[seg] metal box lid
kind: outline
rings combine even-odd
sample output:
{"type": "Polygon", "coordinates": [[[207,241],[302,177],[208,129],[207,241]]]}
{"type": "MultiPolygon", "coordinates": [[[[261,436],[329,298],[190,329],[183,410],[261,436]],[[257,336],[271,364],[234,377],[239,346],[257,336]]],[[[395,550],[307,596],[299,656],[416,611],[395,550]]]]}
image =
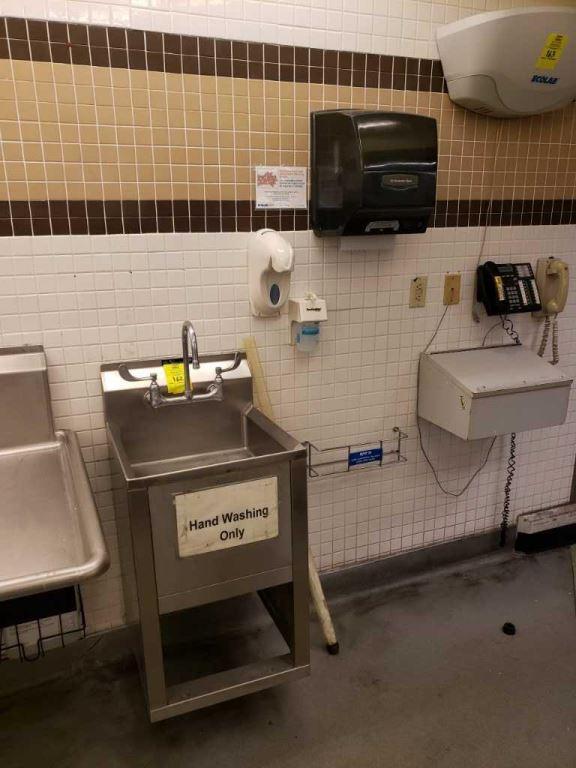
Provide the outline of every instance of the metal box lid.
{"type": "Polygon", "coordinates": [[[473,397],[479,397],[510,392],[527,391],[541,388],[571,385],[572,379],[556,366],[552,365],[530,350],[520,345],[511,345],[487,347],[428,354],[429,362],[455,383],[466,390],[473,397]]]}

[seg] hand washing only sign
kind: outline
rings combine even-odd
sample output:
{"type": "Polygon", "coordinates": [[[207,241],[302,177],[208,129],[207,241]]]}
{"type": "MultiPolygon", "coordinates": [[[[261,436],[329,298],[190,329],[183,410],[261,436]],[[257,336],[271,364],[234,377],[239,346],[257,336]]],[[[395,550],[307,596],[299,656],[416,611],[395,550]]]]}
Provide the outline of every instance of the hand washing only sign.
{"type": "Polygon", "coordinates": [[[190,493],[174,495],[177,520],[179,556],[185,557],[260,541],[278,536],[278,493],[276,476],[256,480],[217,487],[190,493]]]}

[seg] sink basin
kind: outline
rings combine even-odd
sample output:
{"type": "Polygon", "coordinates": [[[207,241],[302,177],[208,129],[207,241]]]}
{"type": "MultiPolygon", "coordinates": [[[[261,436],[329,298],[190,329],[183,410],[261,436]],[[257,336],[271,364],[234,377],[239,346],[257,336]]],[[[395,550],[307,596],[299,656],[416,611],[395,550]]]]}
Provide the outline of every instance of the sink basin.
{"type": "Polygon", "coordinates": [[[97,512],[76,435],[69,431],[54,431],[48,389],[45,355],[41,347],[0,349],[0,400],[3,404],[0,420],[0,601],[77,584],[106,570],[109,560],[97,512]]]}
{"type": "MultiPolygon", "coordinates": [[[[194,476],[194,470],[202,470],[202,475],[209,467],[220,468],[224,465],[240,466],[244,462],[297,451],[301,453],[303,449],[299,443],[281,430],[254,406],[236,414],[236,424],[234,430],[221,428],[216,431],[205,431],[194,418],[199,416],[192,405],[186,414],[180,413],[180,419],[168,427],[165,422],[171,421],[166,409],[160,412],[158,424],[146,425],[141,422],[130,429],[123,430],[113,422],[108,422],[108,435],[126,481],[130,486],[147,485],[154,479],[165,481],[170,476],[179,476],[185,473],[194,476]],[[162,440],[167,434],[171,437],[168,441],[162,440]]],[[[209,408],[212,419],[218,410],[218,404],[198,406],[205,417],[209,408]]]]}
{"type": "Polygon", "coordinates": [[[73,585],[100,574],[108,567],[109,561],[96,510],[75,433],[66,431],[56,432],[54,442],[0,451],[1,534],[0,539],[0,600],[7,599],[73,585]]]}
{"type": "MultiPolygon", "coordinates": [[[[171,476],[194,475],[201,471],[203,475],[212,468],[220,470],[224,464],[228,470],[249,462],[252,466],[279,454],[300,455],[304,452],[302,445],[270,420],[252,404],[249,371],[244,359],[238,370],[228,375],[225,381],[226,396],[223,402],[194,403],[154,408],[144,401],[147,383],[129,384],[121,380],[115,366],[103,366],[102,379],[105,397],[109,440],[128,487],[148,486],[154,480],[163,482],[171,476]]],[[[202,359],[200,371],[190,370],[191,378],[200,390],[213,380],[215,364],[225,365],[230,361],[224,356],[211,356],[209,360],[202,359]]],[[[150,372],[157,373],[159,384],[163,384],[162,368],[152,361],[135,372],[139,375],[150,372]]]]}

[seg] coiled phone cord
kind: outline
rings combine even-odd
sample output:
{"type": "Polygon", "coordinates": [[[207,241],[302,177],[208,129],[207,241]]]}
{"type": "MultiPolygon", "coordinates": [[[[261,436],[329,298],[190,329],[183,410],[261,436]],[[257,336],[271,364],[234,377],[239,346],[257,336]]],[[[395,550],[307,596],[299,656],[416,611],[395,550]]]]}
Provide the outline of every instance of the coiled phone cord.
{"type": "Polygon", "coordinates": [[[552,351],[553,355],[551,363],[553,365],[557,365],[559,361],[559,331],[558,318],[555,314],[552,321],[552,351]]]}
{"type": "MultiPolygon", "coordinates": [[[[507,465],[507,472],[506,481],[504,489],[504,501],[502,511],[500,530],[500,547],[506,546],[509,521],[511,506],[511,492],[514,476],[516,472],[516,432],[510,433],[510,447],[507,465]]],[[[520,339],[512,321],[506,314],[500,317],[503,329],[516,345],[520,345],[520,339]]]]}
{"type": "Polygon", "coordinates": [[[550,361],[552,365],[557,365],[559,361],[559,336],[558,315],[546,315],[540,345],[537,353],[540,357],[544,357],[550,338],[550,333],[552,336],[552,360],[550,361]]]}
{"type": "Polygon", "coordinates": [[[506,334],[513,340],[516,345],[520,345],[521,344],[518,332],[515,330],[514,325],[512,321],[507,315],[503,315],[501,318],[502,327],[506,334]]]}
{"type": "Polygon", "coordinates": [[[500,546],[505,547],[507,540],[507,535],[511,504],[511,489],[513,480],[516,470],[516,433],[511,433],[510,438],[510,449],[507,467],[507,476],[504,491],[504,500],[500,530],[500,546]]]}
{"type": "MultiPolygon", "coordinates": [[[[511,488],[516,469],[516,433],[510,433],[510,450],[507,467],[507,476],[504,491],[504,500],[500,531],[500,546],[504,548],[506,544],[511,504],[511,488]]],[[[542,358],[545,353],[552,333],[552,365],[557,365],[559,361],[559,339],[557,314],[550,316],[546,316],[541,342],[537,354],[542,358]]],[[[502,328],[512,338],[516,344],[520,344],[520,340],[511,320],[506,316],[501,316],[502,328]]]]}
{"type": "Polygon", "coordinates": [[[541,340],[539,348],[537,352],[538,356],[543,357],[546,351],[547,346],[549,341],[551,326],[550,316],[546,316],[541,340]]]}

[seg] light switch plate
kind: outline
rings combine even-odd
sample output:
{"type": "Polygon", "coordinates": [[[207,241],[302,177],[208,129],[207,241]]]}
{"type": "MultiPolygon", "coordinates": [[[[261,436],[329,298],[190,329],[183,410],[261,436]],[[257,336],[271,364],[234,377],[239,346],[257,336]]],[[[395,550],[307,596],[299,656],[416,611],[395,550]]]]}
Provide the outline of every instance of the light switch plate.
{"type": "Polygon", "coordinates": [[[410,286],[409,307],[414,308],[424,307],[426,303],[426,299],[428,276],[418,276],[412,279],[410,286]]]}
{"type": "Polygon", "coordinates": [[[455,305],[460,303],[461,285],[461,274],[458,273],[445,274],[443,301],[444,305],[455,305]]]}

